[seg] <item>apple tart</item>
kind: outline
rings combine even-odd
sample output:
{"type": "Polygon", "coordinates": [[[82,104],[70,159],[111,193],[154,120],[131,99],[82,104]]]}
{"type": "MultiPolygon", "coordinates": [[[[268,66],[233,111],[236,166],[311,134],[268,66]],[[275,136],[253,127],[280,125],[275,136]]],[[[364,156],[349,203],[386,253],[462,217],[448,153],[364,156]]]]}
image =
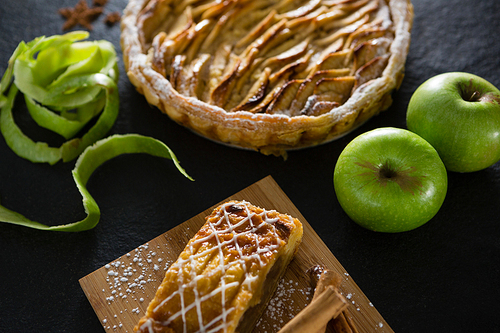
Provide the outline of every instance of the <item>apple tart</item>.
{"type": "Polygon", "coordinates": [[[206,218],[206,222],[188,243],[175,262],[169,268],[154,298],[150,303],[144,316],[133,330],[143,333],[204,332],[244,333],[252,331],[274,290],[301,242],[303,230],[299,220],[273,210],[266,210],[255,206],[245,201],[229,201],[219,206],[206,218]]]}
{"type": "Polygon", "coordinates": [[[212,140],[239,147],[254,149],[266,154],[285,155],[287,150],[315,145],[333,140],[353,129],[368,119],[389,107],[392,102],[391,93],[400,86],[403,77],[413,19],[413,7],[409,0],[130,0],[122,18],[121,43],[125,68],[131,82],[146,99],[175,121],[212,140]]]}

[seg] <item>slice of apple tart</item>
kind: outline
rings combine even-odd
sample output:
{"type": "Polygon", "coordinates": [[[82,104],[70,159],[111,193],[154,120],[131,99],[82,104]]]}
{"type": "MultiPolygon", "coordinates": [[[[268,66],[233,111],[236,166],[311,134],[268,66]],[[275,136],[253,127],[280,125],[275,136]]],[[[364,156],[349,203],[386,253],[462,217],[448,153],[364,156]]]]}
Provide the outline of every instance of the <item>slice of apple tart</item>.
{"type": "Polygon", "coordinates": [[[156,106],[175,121],[210,139],[235,146],[258,150],[265,154],[284,155],[286,150],[310,146],[332,140],[346,133],[381,111],[388,108],[392,102],[391,92],[399,87],[403,77],[413,19],[413,7],[409,0],[130,0],[122,18],[121,40],[124,62],[129,79],[146,98],[149,103],[156,106]]]}
{"type": "Polygon", "coordinates": [[[135,331],[145,333],[201,332],[226,333],[238,332],[243,333],[252,331],[280,279],[301,243],[303,230],[299,220],[273,210],[264,210],[245,201],[229,201],[219,206],[206,218],[206,222],[186,246],[175,263],[170,266],[154,298],[150,303],[144,316],[135,327],[135,331]]]}

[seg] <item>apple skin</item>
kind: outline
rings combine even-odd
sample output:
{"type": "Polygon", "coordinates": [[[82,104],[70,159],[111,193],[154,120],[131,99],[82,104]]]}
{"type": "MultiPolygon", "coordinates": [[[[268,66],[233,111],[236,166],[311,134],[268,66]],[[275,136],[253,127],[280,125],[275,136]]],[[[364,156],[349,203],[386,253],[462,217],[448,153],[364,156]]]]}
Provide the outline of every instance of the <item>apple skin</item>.
{"type": "Polygon", "coordinates": [[[447,171],[436,150],[427,142],[417,135],[407,130],[389,127],[375,129],[360,135],[350,142],[341,153],[335,167],[334,174],[334,186],[338,201],[343,209],[352,220],[363,227],[374,231],[392,233],[407,231],[414,229],[426,223],[438,212],[444,201],[448,184],[447,171]]]}
{"type": "Polygon", "coordinates": [[[432,77],[419,86],[410,99],[407,112],[407,128],[429,142],[438,152],[448,170],[458,172],[472,172],[484,169],[494,164],[500,160],[500,91],[493,85],[484,79],[473,74],[456,72],[449,72],[432,77]]]}

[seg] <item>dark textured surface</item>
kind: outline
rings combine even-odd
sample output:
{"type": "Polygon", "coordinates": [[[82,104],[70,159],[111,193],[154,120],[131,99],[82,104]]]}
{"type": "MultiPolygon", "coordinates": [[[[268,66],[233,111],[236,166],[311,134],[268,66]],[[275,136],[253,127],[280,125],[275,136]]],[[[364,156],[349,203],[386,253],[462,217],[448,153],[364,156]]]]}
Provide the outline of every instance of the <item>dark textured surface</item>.
{"type": "MultiPolygon", "coordinates": [[[[467,71],[481,76],[500,88],[499,1],[414,0],[415,18],[405,80],[391,108],[346,137],[322,146],[290,153],[287,161],[219,145],[206,140],[175,124],[157,110],[148,106],[143,97],[136,92],[121,69],[120,90],[121,106],[119,118],[110,133],[138,133],[158,138],[171,147],[195,182],[188,181],[175,170],[171,162],[142,155],[121,156],[106,163],[90,179],[88,187],[101,209],[101,221],[94,230],[75,234],[44,232],[0,223],[0,332],[100,332],[104,331],[78,284],[78,279],[243,188],[271,174],[396,332],[499,332],[500,262],[500,163],[480,172],[465,174],[449,173],[448,195],[442,208],[434,219],[414,231],[398,234],[377,234],[358,227],[342,211],[335,197],[332,180],[333,168],[342,149],[356,136],[368,130],[384,126],[405,127],[406,107],[413,91],[429,77],[446,71],[467,71]]],[[[17,157],[0,137],[0,198],[3,205],[40,222],[54,225],[75,221],[84,217],[81,199],[70,174],[74,164],[36,165],[17,157]]],[[[21,40],[28,41],[38,36],[60,34],[63,20],[57,12],[58,8],[72,6],[78,1],[0,0],[0,73],[4,72],[10,55],[21,40]]],[[[114,43],[119,52],[119,26],[107,27],[101,16],[95,23],[90,39],[106,39],[114,43]]],[[[124,9],[126,1],[110,0],[104,13],[124,9]]]]}

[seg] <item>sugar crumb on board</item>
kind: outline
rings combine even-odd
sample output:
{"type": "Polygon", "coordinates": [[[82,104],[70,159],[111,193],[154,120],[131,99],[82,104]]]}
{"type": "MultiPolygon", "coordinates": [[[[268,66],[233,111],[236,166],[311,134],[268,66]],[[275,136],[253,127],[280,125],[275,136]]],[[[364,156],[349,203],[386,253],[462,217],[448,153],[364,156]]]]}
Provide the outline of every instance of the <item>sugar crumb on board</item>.
{"type": "Polygon", "coordinates": [[[123,310],[109,318],[104,318],[102,322],[104,329],[111,330],[125,329],[120,319],[121,316],[133,314],[139,317],[142,312],[140,304],[144,304],[143,307],[147,306],[146,300],[153,296],[146,294],[146,286],[153,282],[159,284],[163,277],[158,276],[160,271],[166,271],[172,262],[168,260],[165,260],[159,245],[154,249],[147,243],[140,246],[133,251],[104,266],[106,273],[106,278],[107,288],[103,288],[102,291],[105,295],[105,300],[108,305],[114,304],[120,302],[120,306],[123,310]]]}

